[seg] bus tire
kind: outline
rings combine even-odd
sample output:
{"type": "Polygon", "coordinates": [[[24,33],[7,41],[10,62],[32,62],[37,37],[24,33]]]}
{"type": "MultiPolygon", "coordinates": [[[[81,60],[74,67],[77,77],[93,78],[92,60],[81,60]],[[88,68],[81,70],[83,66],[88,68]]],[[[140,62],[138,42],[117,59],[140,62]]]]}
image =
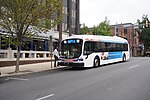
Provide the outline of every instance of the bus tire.
{"type": "Polygon", "coordinates": [[[124,53],[122,60],[124,63],[126,60],[126,55],[124,53]]]}
{"type": "Polygon", "coordinates": [[[94,67],[99,67],[100,63],[100,61],[98,57],[95,57],[94,60],[94,67]]]}

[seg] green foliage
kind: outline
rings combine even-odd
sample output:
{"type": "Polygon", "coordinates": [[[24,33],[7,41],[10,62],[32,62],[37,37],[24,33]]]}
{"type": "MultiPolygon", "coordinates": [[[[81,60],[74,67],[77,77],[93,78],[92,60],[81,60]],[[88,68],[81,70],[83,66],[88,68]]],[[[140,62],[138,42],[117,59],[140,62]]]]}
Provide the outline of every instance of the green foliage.
{"type": "Polygon", "coordinates": [[[80,34],[87,34],[91,33],[89,28],[88,28],[84,23],[82,28],[80,28],[80,34]]]}
{"type": "Polygon", "coordinates": [[[149,28],[145,28],[145,25],[142,24],[145,24],[145,21],[148,20],[148,16],[147,15],[143,15],[142,18],[141,22],[139,19],[137,21],[139,25],[139,28],[141,31],[139,35],[140,35],[140,42],[143,43],[144,43],[144,46],[146,52],[150,46],[150,26],[149,28]]]}
{"type": "Polygon", "coordinates": [[[144,43],[145,48],[146,52],[150,46],[150,28],[146,28],[144,29],[143,29],[140,35],[140,40],[141,38],[142,43],[144,43]]]}
{"type": "Polygon", "coordinates": [[[139,29],[141,29],[141,30],[145,28],[145,25],[144,25],[147,19],[148,19],[148,15],[143,15],[141,20],[139,19],[138,18],[137,22],[139,25],[139,29]]]}
{"type": "MultiPolygon", "coordinates": [[[[41,29],[42,29],[46,30],[54,27],[61,21],[62,17],[62,1],[60,0],[0,0],[0,27],[7,31],[8,31],[8,35],[10,38],[15,38],[16,41],[13,41],[11,43],[13,42],[13,44],[18,45],[22,45],[24,38],[34,37],[33,36],[35,35],[33,33],[37,34],[39,31],[41,29]],[[37,30],[37,31],[32,32],[34,31],[32,30],[37,30]],[[38,27],[39,29],[38,31],[38,27]]],[[[12,40],[14,39],[10,39],[12,40]]]]}
{"type": "Polygon", "coordinates": [[[109,22],[107,18],[106,16],[105,21],[101,22],[100,24],[91,28],[88,28],[84,23],[83,26],[80,30],[80,34],[88,34],[99,35],[103,35],[108,36],[112,35],[111,30],[111,26],[110,28],[109,22]]]}
{"type": "Polygon", "coordinates": [[[19,65],[20,53],[21,47],[20,49],[21,44],[23,46],[25,42],[24,40],[28,39],[26,38],[31,38],[33,37],[42,30],[43,31],[44,29],[46,33],[48,30],[48,29],[54,28],[62,19],[62,0],[0,0],[0,27],[5,30],[7,34],[5,35],[3,35],[3,37],[6,41],[4,42],[9,42],[9,43],[14,45],[18,48],[17,49],[16,70],[14,71],[18,72],[19,70],[19,65]]]}
{"type": "Polygon", "coordinates": [[[98,35],[103,35],[108,36],[112,35],[111,32],[111,28],[109,24],[109,20],[108,22],[107,18],[106,16],[105,21],[102,22],[98,25],[93,27],[92,32],[93,34],[98,35]]]}

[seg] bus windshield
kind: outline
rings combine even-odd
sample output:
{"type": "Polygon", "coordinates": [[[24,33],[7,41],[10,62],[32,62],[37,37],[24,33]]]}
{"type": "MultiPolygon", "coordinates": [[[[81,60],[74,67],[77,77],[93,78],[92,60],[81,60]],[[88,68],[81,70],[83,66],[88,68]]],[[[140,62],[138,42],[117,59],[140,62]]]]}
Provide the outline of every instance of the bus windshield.
{"type": "Polygon", "coordinates": [[[83,40],[79,39],[66,39],[68,40],[63,40],[61,43],[61,57],[66,58],[76,58],[80,57],[80,56],[82,52],[82,46],[83,40]]]}

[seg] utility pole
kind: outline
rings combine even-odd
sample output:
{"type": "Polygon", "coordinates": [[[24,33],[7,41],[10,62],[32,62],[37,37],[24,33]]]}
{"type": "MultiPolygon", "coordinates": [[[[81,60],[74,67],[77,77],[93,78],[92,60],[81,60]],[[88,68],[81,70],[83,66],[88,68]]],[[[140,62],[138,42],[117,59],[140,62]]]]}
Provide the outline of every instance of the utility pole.
{"type": "Polygon", "coordinates": [[[0,50],[1,48],[1,33],[0,35],[0,50]]]}
{"type": "Polygon", "coordinates": [[[62,22],[60,22],[59,27],[59,34],[58,47],[58,48],[60,52],[61,44],[60,46],[62,39],[62,22]]]}
{"type": "Polygon", "coordinates": [[[69,7],[68,5],[69,13],[69,36],[73,35],[72,34],[72,0],[69,0],[69,7]]]}
{"type": "Polygon", "coordinates": [[[81,34],[79,33],[80,31],[80,0],[76,0],[77,4],[76,2],[76,11],[77,9],[76,13],[77,11],[76,16],[76,30],[75,28],[76,32],[75,30],[76,33],[74,34],[81,34]]]}

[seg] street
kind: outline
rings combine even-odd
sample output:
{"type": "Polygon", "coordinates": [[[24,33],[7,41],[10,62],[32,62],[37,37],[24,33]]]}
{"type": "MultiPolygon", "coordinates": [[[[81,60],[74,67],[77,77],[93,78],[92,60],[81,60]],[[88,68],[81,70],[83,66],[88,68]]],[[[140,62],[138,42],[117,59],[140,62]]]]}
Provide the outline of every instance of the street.
{"type": "Polygon", "coordinates": [[[0,100],[150,100],[150,58],[148,57],[134,57],[129,60],[130,61],[125,62],[121,62],[113,64],[106,65],[96,68],[81,69],[77,68],[64,68],[35,73],[25,75],[21,75],[10,77],[3,77],[0,81],[0,100]]]}

